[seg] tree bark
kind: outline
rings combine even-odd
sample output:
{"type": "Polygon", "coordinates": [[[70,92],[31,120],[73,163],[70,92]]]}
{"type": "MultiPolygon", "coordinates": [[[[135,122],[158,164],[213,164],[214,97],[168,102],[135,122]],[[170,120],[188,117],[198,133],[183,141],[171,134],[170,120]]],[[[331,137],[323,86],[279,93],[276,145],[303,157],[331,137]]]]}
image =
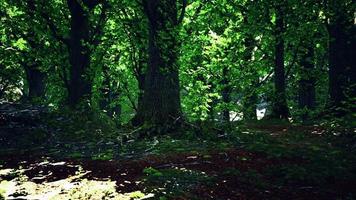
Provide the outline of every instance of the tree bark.
{"type": "Polygon", "coordinates": [[[143,99],[142,105],[139,108],[138,113],[141,124],[147,124],[155,126],[160,126],[170,124],[177,121],[181,116],[180,90],[178,69],[177,62],[178,44],[176,31],[178,24],[176,0],[149,0],[144,1],[145,7],[145,12],[148,18],[149,24],[149,30],[148,65],[145,79],[143,99]]]}
{"type": "MultiPolygon", "coordinates": [[[[254,86],[258,85],[259,79],[258,75],[255,68],[254,68],[250,69],[250,67],[249,66],[245,67],[249,69],[248,73],[250,73],[252,78],[251,83],[251,87],[249,87],[248,91],[245,91],[245,95],[243,103],[243,116],[244,120],[257,120],[257,114],[256,114],[258,99],[257,93],[254,87],[254,86]]],[[[254,46],[254,42],[255,42],[252,35],[248,34],[246,38],[244,40],[245,51],[244,60],[245,65],[248,65],[248,63],[251,62],[253,51],[254,46]]]]}
{"type": "Polygon", "coordinates": [[[70,71],[69,91],[68,98],[68,102],[71,107],[77,106],[80,102],[85,101],[89,101],[91,94],[91,81],[88,72],[89,67],[90,69],[90,53],[88,45],[90,35],[89,30],[88,17],[83,8],[77,0],[67,0],[68,7],[71,14],[70,29],[70,35],[68,43],[69,57],[69,62],[71,66],[70,71]]]}
{"type": "MultiPolygon", "coordinates": [[[[141,52],[139,54],[137,70],[136,68],[135,72],[135,76],[138,82],[138,88],[137,107],[138,109],[142,108],[144,100],[143,95],[144,95],[145,85],[145,78],[146,74],[145,73],[146,65],[143,58],[145,58],[144,57],[141,52]]],[[[141,110],[137,110],[135,116],[131,119],[131,123],[133,126],[137,126],[141,124],[142,123],[142,119],[140,113],[137,113],[141,110]]]]}
{"type": "Polygon", "coordinates": [[[355,96],[355,63],[354,59],[355,47],[355,26],[353,20],[353,13],[349,6],[352,7],[350,2],[346,0],[341,1],[333,0],[328,0],[329,22],[328,26],[329,36],[329,99],[328,108],[330,108],[334,114],[343,115],[347,112],[347,101],[355,96]]]}
{"type": "Polygon", "coordinates": [[[285,72],[284,63],[284,43],[283,34],[285,30],[284,19],[284,10],[283,6],[277,3],[276,10],[276,19],[275,36],[276,40],[275,51],[274,79],[274,98],[272,112],[272,118],[284,119],[288,119],[289,114],[289,110],[287,105],[286,94],[285,72]]]}
{"type": "Polygon", "coordinates": [[[222,95],[222,100],[225,105],[225,106],[222,113],[223,121],[226,123],[230,123],[230,111],[228,107],[231,101],[231,89],[229,84],[229,80],[228,73],[229,75],[229,70],[227,66],[224,66],[223,69],[222,82],[223,86],[222,95]]]}
{"type": "Polygon", "coordinates": [[[316,82],[315,78],[314,71],[313,71],[315,67],[313,59],[314,59],[314,48],[312,47],[308,47],[301,60],[301,73],[300,75],[301,77],[299,81],[299,96],[298,100],[299,108],[302,109],[308,109],[307,113],[303,113],[302,118],[303,122],[304,121],[308,119],[308,111],[310,110],[314,110],[316,105],[315,98],[316,100],[315,86],[315,82],[316,82]]]}
{"type": "Polygon", "coordinates": [[[45,74],[39,69],[38,65],[34,64],[31,64],[23,63],[23,66],[25,70],[26,74],[26,78],[28,85],[28,96],[27,96],[29,101],[32,102],[37,99],[37,101],[40,97],[42,99],[44,97],[45,93],[45,74]]]}

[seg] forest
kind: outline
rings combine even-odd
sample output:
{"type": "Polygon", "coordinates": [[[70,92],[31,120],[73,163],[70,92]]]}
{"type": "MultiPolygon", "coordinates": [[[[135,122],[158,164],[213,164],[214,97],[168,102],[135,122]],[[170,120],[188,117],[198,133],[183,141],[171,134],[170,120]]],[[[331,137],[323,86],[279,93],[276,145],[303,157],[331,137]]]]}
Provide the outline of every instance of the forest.
{"type": "Polygon", "coordinates": [[[356,3],[352,0],[97,0],[0,0],[0,200],[113,199],[123,200],[138,199],[176,200],[325,199],[356,200],[356,68],[356,3]]]}

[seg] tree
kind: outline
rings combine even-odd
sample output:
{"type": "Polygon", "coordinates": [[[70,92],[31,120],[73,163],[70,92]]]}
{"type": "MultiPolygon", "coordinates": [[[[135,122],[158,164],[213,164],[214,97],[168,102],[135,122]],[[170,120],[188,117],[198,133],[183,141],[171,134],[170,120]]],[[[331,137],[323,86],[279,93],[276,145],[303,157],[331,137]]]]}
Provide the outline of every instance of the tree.
{"type": "Polygon", "coordinates": [[[329,23],[327,25],[329,36],[329,102],[328,107],[331,108],[333,113],[339,115],[344,115],[348,99],[355,95],[355,63],[353,58],[355,51],[355,36],[354,11],[353,1],[344,0],[340,1],[334,0],[327,0],[327,7],[329,23]]]}
{"type": "MultiPolygon", "coordinates": [[[[70,30],[69,37],[66,41],[69,53],[69,62],[71,65],[69,86],[68,89],[68,99],[69,105],[74,106],[78,104],[81,100],[86,99],[90,99],[91,91],[91,79],[88,73],[89,68],[90,70],[90,53],[89,44],[96,44],[92,39],[96,36],[97,32],[90,29],[89,24],[89,17],[87,12],[85,9],[93,10],[100,3],[102,3],[98,0],[94,1],[84,1],[82,6],[78,1],[74,0],[67,0],[67,4],[71,15],[70,26],[70,30]]],[[[103,18],[105,18],[105,6],[102,7],[103,18]]],[[[98,30],[96,31],[100,31],[101,26],[99,23],[97,26],[98,30]]]]}
{"type": "Polygon", "coordinates": [[[222,70],[222,83],[221,83],[223,87],[222,92],[222,98],[224,105],[225,103],[225,107],[223,110],[222,117],[224,122],[228,124],[230,123],[230,111],[228,107],[228,106],[231,102],[231,89],[229,79],[229,70],[228,66],[224,66],[222,70]]]}
{"type": "Polygon", "coordinates": [[[178,16],[177,0],[169,0],[165,1],[159,0],[146,0],[148,1],[143,1],[145,13],[148,19],[149,38],[148,55],[148,63],[144,88],[143,101],[142,105],[138,108],[138,113],[140,124],[146,123],[159,126],[173,123],[177,121],[182,117],[180,99],[179,73],[177,64],[177,60],[179,48],[178,33],[179,24],[181,23],[184,16],[185,4],[184,2],[182,6],[180,16],[178,16]]]}
{"type": "Polygon", "coordinates": [[[22,100],[31,103],[38,103],[38,100],[43,100],[45,95],[45,81],[46,75],[42,68],[43,57],[37,59],[37,57],[45,52],[45,48],[42,43],[46,40],[35,30],[39,25],[32,1],[29,0],[21,2],[14,2],[13,5],[7,5],[11,8],[21,8],[14,12],[5,12],[3,13],[5,17],[4,22],[5,25],[3,30],[5,30],[8,36],[6,41],[7,45],[15,47],[13,48],[9,48],[16,57],[16,61],[25,73],[25,82],[23,92],[22,100]],[[26,14],[21,10],[27,10],[26,14]],[[11,44],[14,40],[15,42],[11,44]]]}
{"type": "Polygon", "coordinates": [[[287,104],[286,95],[285,71],[284,66],[284,41],[283,34],[285,30],[285,5],[282,3],[276,3],[275,12],[276,10],[275,35],[275,41],[276,39],[275,48],[275,54],[274,77],[274,82],[275,90],[273,100],[272,117],[282,119],[288,119],[289,115],[289,109],[287,104]]]}
{"type": "MultiPolygon", "coordinates": [[[[69,39],[66,42],[68,47],[69,55],[69,62],[71,65],[69,86],[68,89],[68,99],[69,105],[74,106],[78,104],[82,99],[90,97],[91,89],[91,84],[89,78],[87,74],[90,67],[90,54],[89,49],[86,42],[89,42],[90,37],[88,17],[83,7],[78,1],[74,0],[67,0],[68,7],[71,15],[69,39]]],[[[87,4],[84,6],[88,6],[88,2],[87,4]]]]}
{"type": "Polygon", "coordinates": [[[65,71],[63,75],[63,80],[68,91],[67,104],[73,108],[79,105],[81,102],[90,101],[91,96],[92,80],[90,73],[91,55],[94,48],[96,46],[100,43],[100,37],[106,18],[106,10],[108,6],[108,2],[99,0],[90,1],[88,0],[79,1],[75,0],[67,0],[66,3],[69,13],[69,31],[68,36],[63,36],[60,30],[63,29],[58,21],[55,21],[51,15],[51,9],[55,9],[49,4],[47,5],[43,2],[39,2],[36,0],[26,0],[32,5],[33,9],[37,11],[49,29],[53,37],[68,49],[68,63],[70,64],[69,75],[68,79],[65,71]],[[101,4],[101,14],[95,26],[89,21],[92,10],[101,4]],[[43,6],[40,9],[39,6],[43,6]]]}
{"type": "Polygon", "coordinates": [[[130,64],[129,68],[135,78],[137,82],[137,105],[133,106],[135,111],[135,116],[131,120],[132,125],[136,126],[140,124],[140,116],[138,112],[137,113],[137,108],[142,107],[143,103],[143,97],[145,86],[145,79],[147,67],[147,63],[148,58],[147,53],[148,39],[147,20],[143,11],[143,7],[135,2],[129,2],[132,4],[129,6],[124,6],[119,9],[121,15],[119,19],[126,37],[129,44],[128,46],[129,52],[128,61],[129,59],[130,64]]]}
{"type": "MultiPolygon", "coordinates": [[[[31,49],[30,52],[23,53],[24,61],[21,62],[21,64],[25,70],[27,80],[28,88],[28,99],[31,103],[35,100],[43,99],[45,95],[45,80],[46,76],[44,72],[41,70],[40,65],[35,57],[35,56],[39,54],[31,55],[35,51],[40,51],[41,47],[41,41],[35,40],[37,34],[33,27],[30,26],[23,36],[27,41],[28,44],[31,49]]],[[[27,0],[27,2],[28,16],[27,20],[30,20],[32,25],[36,24],[35,20],[36,18],[34,9],[35,9],[33,2],[31,0],[27,0]]]]}
{"type": "MultiPolygon", "coordinates": [[[[244,98],[244,105],[243,118],[247,120],[257,120],[257,116],[256,114],[258,99],[256,88],[250,88],[249,86],[250,90],[246,91],[245,94],[246,94],[244,98]]],[[[254,44],[255,42],[253,37],[251,34],[247,33],[245,38],[244,39],[244,45],[245,49],[244,62],[247,68],[250,68],[252,78],[251,82],[251,86],[257,86],[259,82],[259,78],[258,73],[255,72],[258,70],[253,67],[249,66],[249,63],[250,65],[253,54],[254,44]]],[[[244,18],[245,22],[246,21],[248,19],[244,18]]]]}
{"type": "MultiPolygon", "coordinates": [[[[301,77],[299,81],[299,97],[298,101],[300,109],[305,109],[310,110],[314,110],[316,105],[315,88],[315,74],[314,70],[315,68],[313,58],[314,60],[314,50],[313,45],[309,45],[304,51],[304,52],[301,59],[301,77]]],[[[308,113],[304,113],[302,116],[302,120],[304,121],[308,119],[308,113]]]]}
{"type": "Polygon", "coordinates": [[[28,87],[28,95],[27,97],[30,102],[33,102],[37,100],[43,99],[45,94],[45,73],[41,71],[36,63],[27,63],[26,62],[22,63],[22,65],[25,70],[28,87]]]}

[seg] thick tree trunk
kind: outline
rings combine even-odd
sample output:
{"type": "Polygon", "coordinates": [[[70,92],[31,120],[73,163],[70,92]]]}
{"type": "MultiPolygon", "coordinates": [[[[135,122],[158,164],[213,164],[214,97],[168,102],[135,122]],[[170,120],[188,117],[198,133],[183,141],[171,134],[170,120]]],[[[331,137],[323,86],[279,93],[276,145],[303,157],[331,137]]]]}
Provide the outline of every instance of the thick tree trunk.
{"type": "Polygon", "coordinates": [[[39,98],[43,98],[45,94],[45,74],[40,70],[36,64],[28,65],[30,64],[24,63],[23,66],[25,70],[26,74],[27,84],[28,82],[28,100],[31,102],[37,99],[38,100],[39,98]]]}
{"type": "Polygon", "coordinates": [[[90,65],[90,53],[89,48],[86,43],[89,41],[89,26],[88,17],[83,8],[78,1],[74,0],[67,0],[68,7],[71,14],[70,30],[70,34],[68,47],[69,51],[69,61],[71,66],[70,71],[70,75],[68,101],[69,105],[73,107],[77,106],[81,102],[90,100],[91,92],[91,79],[89,76],[88,72],[90,65]]]}
{"type": "Polygon", "coordinates": [[[355,26],[353,20],[353,12],[347,9],[352,7],[350,2],[345,0],[341,1],[333,0],[329,0],[328,4],[330,15],[328,28],[329,34],[329,101],[328,108],[331,108],[334,114],[341,115],[345,114],[348,99],[354,97],[355,85],[355,64],[354,60],[355,46],[355,26]],[[349,93],[347,92],[349,88],[349,93]]]}
{"type": "Polygon", "coordinates": [[[166,125],[177,121],[181,116],[180,92],[177,61],[178,46],[177,37],[175,30],[177,25],[177,13],[176,0],[168,0],[164,1],[156,0],[145,1],[145,11],[149,21],[149,47],[148,51],[149,57],[148,66],[145,79],[143,99],[142,105],[139,108],[138,113],[141,123],[157,126],[166,125]]]}
{"type": "MultiPolygon", "coordinates": [[[[299,108],[303,109],[314,110],[316,105],[315,98],[316,100],[315,94],[316,96],[315,89],[315,82],[316,82],[314,73],[313,71],[315,67],[313,59],[314,59],[314,47],[310,47],[306,49],[306,53],[302,56],[301,63],[301,73],[300,75],[301,77],[299,81],[299,99],[298,97],[299,108]]],[[[308,119],[308,113],[304,113],[302,117],[303,122],[304,121],[308,119]]]]}
{"type": "Polygon", "coordinates": [[[276,5],[276,26],[275,35],[276,39],[275,52],[274,78],[274,82],[275,88],[273,102],[272,114],[272,118],[284,119],[288,119],[289,114],[289,110],[287,105],[286,96],[285,70],[284,65],[284,41],[283,37],[284,29],[284,13],[283,9],[285,9],[280,5],[276,5]]]}

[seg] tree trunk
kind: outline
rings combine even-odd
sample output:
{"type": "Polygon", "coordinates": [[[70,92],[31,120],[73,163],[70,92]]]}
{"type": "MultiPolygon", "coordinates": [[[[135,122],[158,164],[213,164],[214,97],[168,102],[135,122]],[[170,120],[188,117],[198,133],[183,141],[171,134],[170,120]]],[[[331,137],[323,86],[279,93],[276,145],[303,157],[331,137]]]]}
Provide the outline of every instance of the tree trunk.
{"type": "Polygon", "coordinates": [[[355,27],[353,20],[353,12],[348,11],[348,7],[352,7],[350,2],[346,1],[333,0],[329,0],[328,5],[330,17],[328,26],[329,36],[329,100],[328,107],[331,108],[333,113],[339,115],[344,115],[347,108],[346,102],[355,95],[355,77],[351,75],[355,75],[355,65],[354,61],[355,45],[355,27]],[[348,88],[350,92],[348,93],[348,88]]]}
{"type": "Polygon", "coordinates": [[[224,66],[223,69],[222,82],[223,86],[222,95],[222,100],[225,105],[224,109],[223,110],[222,117],[223,115],[223,121],[226,123],[230,123],[230,112],[228,107],[231,101],[230,93],[231,91],[229,84],[229,80],[228,73],[229,75],[229,70],[227,66],[224,66]]]}
{"type": "Polygon", "coordinates": [[[37,99],[38,100],[39,98],[43,98],[45,94],[45,74],[41,71],[40,70],[36,64],[28,65],[30,64],[24,63],[23,62],[23,66],[24,68],[26,73],[26,77],[28,85],[28,100],[31,102],[37,99]]]}
{"type": "Polygon", "coordinates": [[[274,93],[274,98],[272,112],[272,118],[284,119],[288,119],[289,114],[289,110],[287,105],[286,96],[285,70],[284,67],[284,41],[283,37],[284,29],[284,13],[283,9],[284,9],[282,5],[276,5],[276,24],[275,35],[276,39],[275,52],[274,78],[274,86],[275,84],[274,93]]]}
{"type": "Polygon", "coordinates": [[[145,74],[140,74],[138,77],[138,87],[139,91],[138,96],[138,103],[137,101],[138,107],[142,107],[143,103],[144,85],[145,87],[145,74]]]}
{"type": "MultiPolygon", "coordinates": [[[[45,89],[46,85],[45,84],[46,74],[40,70],[40,64],[35,56],[32,51],[40,51],[43,47],[40,41],[36,40],[37,36],[36,35],[36,31],[30,26],[24,34],[28,43],[31,48],[31,51],[26,53],[23,54],[23,58],[26,60],[21,63],[25,71],[28,87],[28,95],[26,100],[32,103],[39,103],[35,101],[42,100],[45,96],[45,89]]],[[[26,7],[29,13],[28,20],[35,24],[37,23],[35,13],[36,7],[33,0],[26,0],[26,7]]]]}
{"type": "MultiPolygon", "coordinates": [[[[145,78],[146,74],[144,73],[145,67],[146,69],[145,64],[143,61],[142,57],[140,57],[139,60],[136,72],[135,73],[136,78],[138,82],[138,92],[137,103],[137,107],[138,109],[142,108],[144,100],[143,101],[143,97],[145,86],[145,78]]],[[[133,126],[137,126],[141,124],[142,123],[142,119],[139,118],[141,117],[140,113],[137,112],[140,110],[137,110],[135,116],[131,119],[131,123],[133,126]]]]}
{"type": "Polygon", "coordinates": [[[258,84],[259,80],[259,78],[255,68],[251,68],[247,63],[251,62],[253,51],[255,41],[254,40],[252,35],[248,34],[244,41],[245,50],[244,61],[245,64],[249,70],[248,73],[251,73],[252,80],[251,81],[251,87],[248,88],[248,91],[245,91],[245,95],[243,103],[243,119],[246,120],[257,120],[257,116],[256,112],[257,108],[258,98],[256,90],[254,86],[258,84]]]}
{"type": "MultiPolygon", "coordinates": [[[[207,119],[212,123],[215,123],[216,117],[217,117],[216,108],[219,102],[219,100],[215,98],[211,100],[213,101],[208,102],[208,109],[207,113],[208,117],[207,119]]],[[[208,94],[212,94],[213,93],[217,90],[217,86],[215,82],[212,80],[211,80],[204,78],[203,74],[201,74],[201,77],[198,77],[199,80],[204,81],[205,84],[210,86],[207,91],[208,94]]],[[[204,113],[200,112],[201,115],[204,113]]]]}
{"type": "Polygon", "coordinates": [[[70,23],[70,34],[68,47],[69,51],[69,61],[71,66],[70,71],[69,91],[68,98],[68,102],[71,107],[75,107],[81,102],[90,100],[91,90],[91,80],[89,76],[88,72],[90,65],[90,53],[89,48],[86,43],[89,41],[89,26],[88,17],[83,8],[78,1],[74,0],[67,0],[68,7],[71,14],[70,23]]]}
{"type": "MultiPolygon", "coordinates": [[[[258,97],[256,91],[251,91],[251,93],[246,95],[245,100],[243,116],[243,119],[246,120],[257,120],[257,115],[256,111],[257,109],[258,97]]],[[[253,82],[252,80],[252,85],[257,85],[258,83],[255,79],[253,82]]],[[[254,90],[254,89],[255,88],[251,89],[254,90]]]]}
{"type": "Polygon", "coordinates": [[[100,90],[101,96],[99,102],[100,109],[106,112],[108,116],[112,117],[112,115],[110,111],[111,110],[110,106],[111,102],[111,85],[110,81],[109,70],[107,66],[105,65],[104,65],[102,70],[103,74],[103,81],[100,90]]]}
{"type": "Polygon", "coordinates": [[[145,12],[149,21],[149,31],[148,66],[145,79],[143,99],[142,105],[139,107],[138,114],[142,125],[144,123],[154,126],[160,126],[170,124],[177,121],[181,116],[180,91],[177,61],[178,45],[176,28],[177,24],[177,11],[176,0],[168,0],[164,1],[156,0],[144,1],[145,5],[145,12]]]}
{"type": "MultiPolygon", "coordinates": [[[[314,110],[316,105],[315,98],[316,100],[315,93],[315,81],[314,68],[314,47],[311,47],[307,48],[306,53],[302,56],[301,65],[301,73],[300,75],[301,77],[299,81],[299,99],[298,97],[299,108],[303,109],[314,110]]],[[[308,119],[308,112],[303,114],[302,119],[304,121],[308,119]]]]}

